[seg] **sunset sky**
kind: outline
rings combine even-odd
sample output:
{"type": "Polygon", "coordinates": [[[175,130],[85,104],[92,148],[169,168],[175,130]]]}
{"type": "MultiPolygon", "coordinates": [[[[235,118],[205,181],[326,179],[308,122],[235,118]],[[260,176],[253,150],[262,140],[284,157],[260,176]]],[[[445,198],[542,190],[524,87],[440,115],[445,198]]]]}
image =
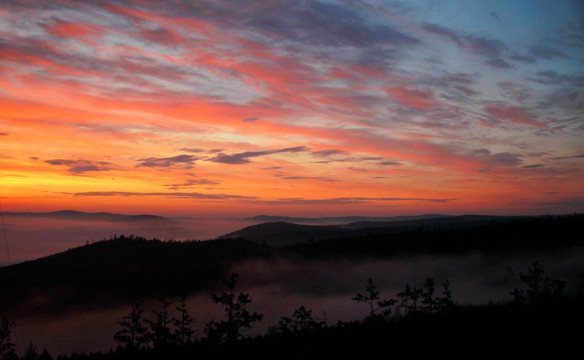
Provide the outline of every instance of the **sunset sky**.
{"type": "Polygon", "coordinates": [[[52,211],[64,209],[169,215],[259,215],[327,216],[350,215],[386,216],[430,213],[537,214],[584,212],[584,2],[579,0],[341,1],[42,1],[8,0],[0,2],[0,200],[4,211],[52,211]]]}

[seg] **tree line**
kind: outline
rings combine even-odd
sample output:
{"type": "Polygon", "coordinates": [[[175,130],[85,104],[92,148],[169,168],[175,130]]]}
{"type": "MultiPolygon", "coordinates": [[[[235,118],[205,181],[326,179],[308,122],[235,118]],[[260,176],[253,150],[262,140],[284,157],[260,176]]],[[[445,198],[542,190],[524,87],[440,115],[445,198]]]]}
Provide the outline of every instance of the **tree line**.
{"type": "MultiPolygon", "coordinates": [[[[248,306],[253,301],[248,293],[235,291],[240,274],[234,273],[224,281],[225,291],[220,294],[212,294],[211,299],[224,310],[224,319],[208,321],[204,327],[204,334],[200,339],[195,336],[194,324],[197,320],[189,313],[184,295],[177,304],[163,298],[159,298],[159,308],[153,311],[151,319],[144,316],[143,301],[133,302],[129,311],[120,321],[114,339],[118,345],[117,351],[98,355],[104,358],[129,358],[136,355],[147,357],[157,354],[191,354],[212,349],[228,349],[262,340],[274,342],[292,339],[308,341],[326,333],[361,325],[375,325],[376,331],[398,320],[418,321],[447,316],[462,308],[453,301],[449,280],[441,282],[441,289],[437,289],[435,279],[427,277],[420,288],[409,284],[393,298],[383,299],[373,279],[368,279],[363,292],[359,292],[350,299],[367,307],[368,315],[357,324],[339,322],[335,325],[328,325],[325,320],[315,318],[310,309],[300,305],[290,316],[281,317],[276,325],[271,326],[264,335],[245,336],[245,331],[250,329],[263,318],[263,314],[249,311],[248,306]],[[399,317],[394,313],[400,309],[399,317]]],[[[515,289],[510,293],[512,305],[534,305],[546,303],[564,297],[565,281],[545,276],[543,267],[535,260],[524,273],[518,275],[525,287],[515,289]]],[[[54,358],[44,349],[40,354],[31,342],[21,357],[17,355],[11,332],[16,325],[9,317],[3,317],[0,322],[0,359],[13,360],[48,360],[54,358]]],[[[88,354],[59,355],[60,360],[90,358],[88,354]]]]}

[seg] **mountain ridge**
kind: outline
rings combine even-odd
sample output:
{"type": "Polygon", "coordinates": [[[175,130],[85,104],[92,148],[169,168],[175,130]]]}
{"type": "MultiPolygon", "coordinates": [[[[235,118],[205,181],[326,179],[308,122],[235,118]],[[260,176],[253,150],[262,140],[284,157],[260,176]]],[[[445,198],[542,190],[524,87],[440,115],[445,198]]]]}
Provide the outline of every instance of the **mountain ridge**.
{"type": "Polygon", "coordinates": [[[339,224],[343,224],[361,221],[388,221],[411,220],[430,218],[449,217],[453,215],[433,214],[423,214],[421,215],[414,215],[394,216],[386,217],[364,216],[349,216],[327,217],[316,217],[312,218],[308,217],[296,217],[272,215],[259,215],[245,219],[247,220],[265,222],[280,222],[303,223],[318,223],[339,224]]]}
{"type": "Polygon", "coordinates": [[[65,209],[51,212],[5,212],[3,216],[10,217],[19,217],[42,218],[53,218],[71,220],[98,220],[122,222],[125,221],[169,221],[171,220],[163,216],[148,214],[140,214],[132,215],[104,212],[87,212],[65,209]]]}
{"type": "MultiPolygon", "coordinates": [[[[390,219],[383,221],[364,220],[342,224],[305,224],[288,221],[272,221],[251,225],[219,237],[224,239],[233,238],[242,238],[247,240],[272,246],[287,246],[302,243],[354,236],[366,236],[395,233],[401,231],[443,229],[458,227],[471,227],[493,222],[501,222],[522,219],[538,218],[534,216],[506,216],[484,215],[427,215],[415,216],[401,216],[385,218],[377,218],[359,217],[363,219],[390,219]]],[[[264,216],[254,218],[268,219],[272,217],[264,216]]],[[[271,219],[282,219],[287,217],[274,217],[271,219]]],[[[330,219],[341,219],[339,218],[326,218],[330,219]]],[[[355,217],[344,217],[346,219],[355,217]]],[[[296,218],[287,218],[293,220],[296,218]]]]}

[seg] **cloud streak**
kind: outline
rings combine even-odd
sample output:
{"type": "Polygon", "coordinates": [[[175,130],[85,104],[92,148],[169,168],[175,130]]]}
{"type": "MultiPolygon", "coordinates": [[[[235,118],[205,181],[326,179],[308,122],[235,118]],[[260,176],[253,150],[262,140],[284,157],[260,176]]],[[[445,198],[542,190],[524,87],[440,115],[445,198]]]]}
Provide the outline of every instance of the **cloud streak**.
{"type": "Polygon", "coordinates": [[[440,198],[436,199],[428,198],[403,198],[381,197],[376,198],[358,197],[338,197],[340,198],[316,199],[288,198],[283,198],[273,201],[266,202],[269,204],[274,205],[338,205],[361,204],[365,204],[373,202],[409,202],[411,201],[416,202],[439,203],[445,203],[458,200],[454,198],[440,198]]]}
{"type": "Polygon", "coordinates": [[[250,158],[289,152],[294,153],[299,152],[303,152],[309,150],[305,147],[301,146],[299,147],[295,147],[279,149],[275,150],[253,151],[249,151],[240,153],[232,154],[228,154],[220,153],[216,156],[207,159],[208,161],[231,165],[246,164],[251,162],[250,158]]]}
{"type": "Polygon", "coordinates": [[[120,191],[104,191],[102,192],[89,192],[63,193],[67,195],[72,195],[76,197],[154,197],[179,198],[201,200],[252,200],[256,199],[255,197],[225,194],[211,194],[195,192],[142,192],[120,191]]]}
{"type": "Polygon", "coordinates": [[[50,160],[45,160],[45,162],[52,165],[61,166],[66,166],[68,171],[72,173],[77,175],[82,174],[88,172],[94,172],[107,171],[112,170],[110,162],[102,161],[94,161],[79,159],[80,160],[57,159],[50,160]]]}
{"type": "Polygon", "coordinates": [[[196,157],[192,155],[176,155],[178,156],[158,158],[154,157],[140,159],[138,164],[135,166],[140,167],[151,167],[149,168],[160,167],[165,168],[175,166],[180,166],[186,169],[192,168],[195,164],[196,157]]]}

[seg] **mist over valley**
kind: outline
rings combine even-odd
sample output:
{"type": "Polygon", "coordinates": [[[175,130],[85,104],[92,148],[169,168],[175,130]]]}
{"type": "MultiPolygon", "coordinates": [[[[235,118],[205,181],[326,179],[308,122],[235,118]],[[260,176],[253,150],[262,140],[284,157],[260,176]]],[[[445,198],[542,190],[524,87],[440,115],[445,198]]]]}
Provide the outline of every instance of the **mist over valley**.
{"type": "MultiPolygon", "coordinates": [[[[0,296],[2,308],[13,310],[23,339],[31,341],[55,354],[72,352],[105,351],[116,346],[113,336],[133,300],[143,299],[148,310],[156,309],[160,297],[177,302],[184,293],[190,310],[196,318],[197,337],[203,336],[204,323],[221,317],[221,309],[211,301],[210,294],[221,292],[222,282],[231,272],[240,274],[239,290],[250,294],[253,301],[249,308],[264,313],[264,318],[250,333],[262,333],[302,305],[313,310],[315,315],[329,324],[365,318],[368,309],[350,299],[358,292],[363,290],[368,278],[374,279],[383,298],[395,297],[407,285],[418,287],[430,276],[439,285],[446,280],[450,281],[453,299],[460,304],[485,304],[491,301],[510,300],[512,290],[522,285],[519,277],[535,259],[544,266],[546,273],[567,282],[566,292],[575,293],[582,291],[584,268],[584,243],[572,234],[582,225],[582,216],[576,215],[529,217],[446,216],[388,219],[360,219],[355,223],[315,225],[316,219],[309,223],[273,222],[245,224],[249,219],[226,222],[232,226],[245,225],[221,236],[201,240],[187,239],[187,222],[148,216],[130,217],[135,221],[118,221],[126,216],[106,214],[61,213],[51,216],[9,215],[5,219],[13,257],[17,258],[16,234],[30,242],[23,248],[34,249],[31,242],[38,241],[37,258],[33,252],[23,257],[24,261],[0,268],[0,283],[12,296],[0,296]],[[68,236],[93,233],[102,235],[100,240],[68,236]],[[156,235],[169,234],[173,231],[186,237],[181,240],[156,235]],[[93,328],[91,337],[78,329],[93,328]],[[100,227],[115,232],[111,234],[99,233],[100,227]],[[128,233],[149,235],[123,235],[125,228],[128,233]]],[[[229,229],[216,223],[216,228],[229,229]]]]}

